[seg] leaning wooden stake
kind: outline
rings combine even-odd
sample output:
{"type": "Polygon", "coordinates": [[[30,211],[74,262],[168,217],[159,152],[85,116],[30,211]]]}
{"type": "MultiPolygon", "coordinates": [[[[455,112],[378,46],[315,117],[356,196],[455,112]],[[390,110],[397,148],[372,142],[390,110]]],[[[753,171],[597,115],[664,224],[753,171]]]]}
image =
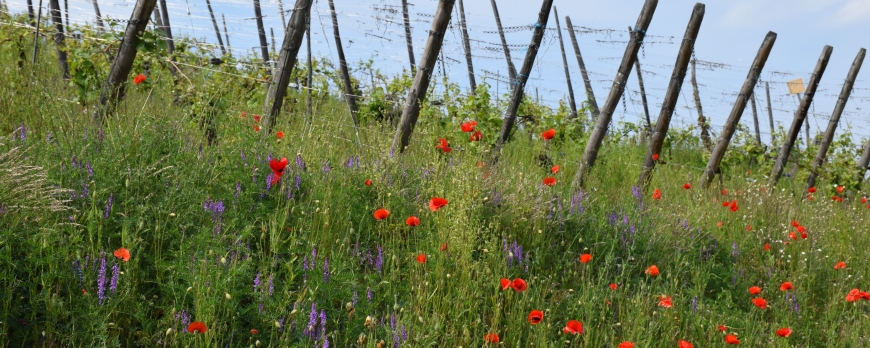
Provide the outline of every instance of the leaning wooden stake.
{"type": "Polygon", "coordinates": [[[427,42],[417,68],[414,80],[407,97],[405,106],[391,146],[391,153],[404,152],[408,145],[420,111],[420,105],[425,98],[430,83],[433,70],[440,52],[447,26],[456,0],[441,0],[438,4],[437,10],[430,28],[427,42]]]}
{"type": "Polygon", "coordinates": [[[703,188],[708,188],[715,175],[719,170],[719,167],[732,137],[740,120],[749,98],[752,93],[776,40],[777,34],[773,32],[769,32],[766,36],[758,52],[745,81],[739,93],[736,101],[722,131],[718,142],[713,150],[704,173],[701,178],[700,185],[703,188]]]}
{"type": "Polygon", "coordinates": [[[569,102],[569,106],[571,113],[568,119],[573,119],[577,117],[577,111],[572,84],[569,71],[568,64],[563,41],[559,19],[558,12],[555,6],[553,8],[557,29],[558,36],[562,57],[564,69],[566,77],[567,85],[567,89],[569,102]]]}
{"type": "Polygon", "coordinates": [[[476,83],[473,66],[471,54],[471,50],[466,24],[465,13],[464,11],[463,0],[458,0],[460,17],[460,27],[462,35],[463,44],[468,70],[469,81],[471,93],[474,94],[476,93],[476,83]]]}
{"type": "Polygon", "coordinates": [[[232,51],[227,28],[225,18],[225,16],[222,12],[221,17],[222,15],[222,21],[224,32],[226,42],[226,46],[229,53],[232,54],[232,51]]]}
{"type": "Polygon", "coordinates": [[[693,97],[698,115],[698,123],[703,144],[708,151],[712,151],[712,142],[709,131],[709,124],[703,113],[696,76],[696,59],[692,59],[691,64],[692,72],[691,81],[693,88],[693,97]]]}
{"type": "Polygon", "coordinates": [[[117,54],[110,68],[108,76],[104,84],[99,101],[100,104],[94,114],[95,119],[102,121],[105,115],[113,109],[115,104],[123,98],[126,84],[128,78],[137,54],[137,46],[139,38],[145,30],[148,23],[148,19],[156,4],[156,0],[137,0],[136,4],[127,25],[117,54]]]}
{"type": "Polygon", "coordinates": [[[766,97],[767,107],[769,119],[770,127],[771,145],[773,145],[775,141],[775,133],[773,116],[771,104],[769,86],[769,82],[765,82],[766,97]]]}
{"type": "Polygon", "coordinates": [[[755,134],[756,138],[756,142],[760,145],[762,144],[759,126],[759,121],[757,113],[756,100],[754,90],[750,100],[752,115],[753,117],[755,134]]]}
{"type": "Polygon", "coordinates": [[[507,45],[497,6],[495,0],[490,0],[493,10],[497,27],[501,41],[503,50],[504,51],[507,63],[509,76],[512,84],[516,79],[516,71],[511,58],[510,53],[509,47],[507,45]]]}
{"type": "Polygon", "coordinates": [[[607,132],[614,111],[625,89],[625,83],[634,63],[658,3],[658,0],[646,0],[633,31],[609,93],[598,118],[594,129],[588,141],[580,164],[572,185],[575,188],[583,186],[585,175],[594,165],[597,159],[599,149],[607,132]]]}
{"type": "Polygon", "coordinates": [[[95,12],[97,31],[101,37],[105,30],[104,22],[103,24],[102,18],[97,0],[92,0],[93,5],[95,12]]]}
{"type": "MultiPolygon", "coordinates": [[[[64,0],[64,6],[65,20],[65,24],[67,27],[71,26],[69,19],[69,11],[68,0],[64,0]]],[[[8,7],[7,9],[5,5],[4,8],[8,13],[8,7]]]]}
{"type": "Polygon", "coordinates": [[[774,164],[769,183],[772,188],[776,185],[783,172],[785,165],[788,161],[791,150],[800,133],[801,127],[815,95],[819,82],[825,71],[833,50],[832,46],[825,46],[816,65],[798,109],[792,124],[785,136],[780,152],[774,164]]]}
{"type": "Polygon", "coordinates": [[[287,23],[285,17],[285,13],[282,0],[277,0],[277,3],[280,16],[281,20],[282,28],[283,31],[287,31],[286,30],[287,23]]]}
{"type": "MultiPolygon", "coordinates": [[[[160,9],[161,9],[163,27],[162,29],[166,35],[166,40],[168,48],[168,52],[170,56],[174,53],[175,49],[171,28],[169,17],[169,12],[166,4],[166,0],[159,0],[160,9]]],[[[175,69],[170,69],[174,73],[175,69]]]]}
{"type": "Polygon", "coordinates": [[[38,40],[41,27],[41,20],[42,0],[40,0],[37,11],[36,24],[36,28],[34,37],[32,61],[32,65],[36,66],[35,65],[37,60],[38,54],[38,40]]]}
{"type": "Polygon", "coordinates": [[[542,7],[538,15],[537,21],[534,25],[534,32],[521,69],[518,73],[512,91],[512,96],[507,108],[502,127],[499,134],[494,151],[493,150],[494,160],[498,156],[501,149],[508,140],[515,124],[518,110],[524,98],[524,89],[535,60],[540,48],[546,28],[553,0],[543,0],[542,7]]]}
{"type": "Polygon", "coordinates": [[[156,26],[156,28],[162,30],[163,26],[162,21],[162,17],[160,13],[159,6],[155,6],[155,7],[152,14],[153,15],[153,19],[152,20],[156,26]]]}
{"type": "Polygon", "coordinates": [[[310,14],[311,4],[312,0],[297,0],[289,22],[288,28],[285,34],[282,46],[278,59],[275,72],[272,76],[266,98],[266,109],[264,112],[267,116],[264,122],[264,127],[268,133],[271,127],[281,110],[292,70],[296,63],[298,51],[299,51],[306,28],[306,23],[310,14]]]}
{"type": "MultiPolygon", "coordinates": [[[[637,75],[644,113],[646,118],[647,124],[646,128],[648,133],[651,132],[651,122],[648,104],[645,92],[645,89],[643,81],[641,64],[639,58],[636,58],[635,63],[635,68],[637,75]]],[[[628,29],[631,34],[632,29],[629,25],[628,29]]]]}
{"type": "Polygon", "coordinates": [[[270,27],[271,46],[271,54],[274,55],[276,54],[276,48],[274,31],[272,27],[270,27]]]}
{"type": "Polygon", "coordinates": [[[867,51],[862,47],[852,64],[848,73],[825,133],[821,142],[819,145],[818,152],[812,164],[812,169],[809,174],[806,185],[807,188],[814,187],[819,170],[825,159],[829,147],[833,139],[838,124],[852,91],[855,81],[863,63],[867,51]]]}
{"type": "Polygon", "coordinates": [[[345,91],[345,98],[355,129],[358,126],[356,118],[357,109],[355,96],[353,92],[353,85],[350,78],[341,41],[337,17],[333,0],[328,1],[331,13],[334,31],[334,36],[340,65],[340,69],[345,91]]]}
{"type": "Polygon", "coordinates": [[[254,0],[255,19],[258,30],[258,34],[260,46],[261,54],[263,61],[264,66],[266,66],[266,73],[267,75],[271,74],[271,70],[268,66],[270,60],[268,50],[268,45],[265,32],[259,0],[254,0]]]}
{"type": "Polygon", "coordinates": [[[27,0],[28,14],[29,19],[30,23],[35,23],[35,15],[32,0],[27,0]]]}
{"type": "Polygon", "coordinates": [[[410,72],[413,74],[415,70],[415,57],[414,57],[410,23],[408,11],[408,5],[407,0],[402,0],[402,6],[405,35],[410,65],[410,72]]]}
{"type": "Polygon", "coordinates": [[[60,8],[59,0],[49,0],[49,4],[51,13],[52,20],[55,26],[56,31],[54,37],[57,52],[59,67],[65,80],[69,78],[69,70],[67,60],[67,53],[64,47],[64,28],[63,19],[60,8]]]}
{"type": "Polygon", "coordinates": [[[854,177],[857,186],[855,187],[860,187],[868,170],[868,166],[870,166],[870,140],[868,140],[864,148],[863,154],[861,158],[858,163],[857,170],[854,177]]]}
{"type": "Polygon", "coordinates": [[[651,136],[648,152],[637,185],[646,189],[656,164],[653,156],[660,153],[669,128],[669,124],[675,108],[687,71],[694,47],[705,13],[705,4],[696,3],[688,24],[673,71],[657,122],[655,131],[651,136]]]}
{"type": "Polygon", "coordinates": [[[566,16],[566,24],[572,43],[581,73],[581,76],[584,82],[588,102],[592,109],[592,119],[597,120],[600,112],[591,84],[591,80],[589,79],[587,71],[575,36],[574,27],[571,22],[570,17],[566,16]]]}
{"type": "Polygon", "coordinates": [[[210,0],[206,0],[207,7],[213,24],[217,39],[219,45],[223,56],[227,54],[226,48],[223,42],[218,24],[210,3],[210,0]]]}

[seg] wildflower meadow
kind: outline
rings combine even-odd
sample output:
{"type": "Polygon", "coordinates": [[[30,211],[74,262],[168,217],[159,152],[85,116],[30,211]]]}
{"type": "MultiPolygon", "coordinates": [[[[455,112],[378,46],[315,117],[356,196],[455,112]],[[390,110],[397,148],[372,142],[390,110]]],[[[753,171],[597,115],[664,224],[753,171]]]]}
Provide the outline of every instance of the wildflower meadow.
{"type": "MultiPolygon", "coordinates": [[[[471,95],[444,78],[424,103],[410,146],[402,154],[389,149],[412,76],[373,73],[380,82],[361,87],[356,127],[342,98],[327,88],[341,85],[328,60],[316,59],[314,80],[308,81],[306,64],[297,64],[287,96],[282,114],[267,124],[263,115],[266,70],[243,67],[244,59],[227,56],[219,66],[178,38],[173,67],[159,45],[145,47],[137,57],[122,99],[104,119],[94,118],[100,86],[110,62],[106,48],[87,41],[69,41],[71,79],[61,80],[54,55],[44,54],[30,65],[30,52],[15,45],[33,34],[22,27],[0,25],[0,115],[0,346],[5,347],[651,347],[870,347],[870,266],[865,262],[870,245],[870,205],[865,197],[866,184],[854,180],[856,148],[846,133],[832,145],[832,158],[812,189],[803,187],[816,146],[795,150],[786,176],[771,188],[767,179],[780,144],[759,147],[748,130],[741,127],[711,188],[697,184],[709,156],[695,128],[672,127],[648,185],[637,184],[649,140],[639,123],[614,123],[582,188],[572,184],[593,122],[589,106],[573,119],[564,105],[553,110],[527,97],[520,109],[527,117],[497,154],[493,146],[508,96],[497,98],[486,80],[471,95]]],[[[47,40],[41,51],[54,52],[47,40]]]]}

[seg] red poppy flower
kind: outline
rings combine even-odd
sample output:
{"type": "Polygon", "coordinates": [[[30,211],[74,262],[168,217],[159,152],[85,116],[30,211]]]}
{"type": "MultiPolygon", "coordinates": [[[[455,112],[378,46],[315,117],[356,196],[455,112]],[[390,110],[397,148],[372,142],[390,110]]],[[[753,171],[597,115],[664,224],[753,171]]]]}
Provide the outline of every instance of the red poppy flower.
{"type": "Polygon", "coordinates": [[[259,132],[261,128],[260,127],[260,126],[255,124],[254,126],[253,124],[253,128],[255,132],[259,132]]]}
{"type": "Polygon", "coordinates": [[[86,289],[82,288],[81,291],[83,295],[86,295],[87,293],[86,289]]]}
{"type": "Polygon", "coordinates": [[[543,319],[544,314],[542,311],[538,310],[532,310],[529,315],[528,318],[529,323],[533,325],[539,324],[543,319]]]}
{"type": "Polygon", "coordinates": [[[801,232],[801,237],[802,239],[806,239],[808,238],[808,234],[805,232],[801,232]]]}
{"type": "Polygon", "coordinates": [[[440,250],[442,252],[447,251],[448,249],[448,244],[449,243],[445,242],[441,245],[440,250]]]}
{"type": "Polygon", "coordinates": [[[370,186],[372,185],[372,181],[370,179],[366,179],[364,183],[366,186],[370,186]]]}
{"type": "Polygon", "coordinates": [[[663,295],[661,296],[660,297],[660,303],[659,301],[658,305],[665,308],[671,308],[673,305],[672,299],[669,296],[663,295]]]}
{"type": "Polygon", "coordinates": [[[484,335],[484,339],[486,342],[493,343],[498,343],[501,341],[500,340],[499,336],[495,333],[489,333],[484,335]]]}
{"type": "Polygon", "coordinates": [[[765,299],[758,297],[760,298],[755,298],[751,300],[754,305],[761,309],[766,309],[767,307],[767,302],[765,299]]]}
{"type": "Polygon", "coordinates": [[[769,243],[765,243],[764,248],[763,246],[763,250],[768,251],[766,250],[770,250],[770,245],[769,243]]]}
{"type": "Polygon", "coordinates": [[[730,203],[729,207],[732,212],[736,212],[738,209],[737,201],[735,200],[730,203]]]}
{"type": "Polygon", "coordinates": [[[850,290],[845,299],[849,302],[853,302],[859,300],[861,291],[859,289],[855,288],[851,290],[850,290]]]}
{"type": "Polygon", "coordinates": [[[241,111],[239,117],[240,118],[246,118],[247,114],[246,111],[241,111]]]}
{"type": "Polygon", "coordinates": [[[587,253],[585,254],[580,255],[579,259],[581,263],[585,264],[592,260],[593,258],[594,257],[590,254],[587,253]]]}
{"type": "Polygon", "coordinates": [[[861,200],[861,202],[862,204],[867,203],[867,199],[866,197],[862,197],[861,200]]]}
{"type": "Polygon", "coordinates": [[[795,232],[790,232],[789,234],[789,238],[793,240],[797,240],[797,236],[795,232]]]}
{"type": "Polygon", "coordinates": [[[836,202],[843,202],[843,198],[838,196],[832,196],[832,200],[836,202]]]}
{"type": "Polygon", "coordinates": [[[653,161],[657,161],[659,157],[659,154],[655,153],[657,154],[653,154],[652,156],[652,159],[653,161]]]}
{"type": "Polygon", "coordinates": [[[737,336],[729,334],[724,337],[725,342],[730,345],[738,345],[741,343],[740,342],[737,337],[737,336]]]}
{"type": "Polygon", "coordinates": [[[285,169],[289,162],[286,157],[280,159],[280,161],[274,158],[270,160],[269,165],[273,173],[273,176],[271,182],[272,185],[276,184],[281,178],[285,169]]]}
{"type": "Polygon", "coordinates": [[[501,278],[500,283],[501,288],[503,291],[511,287],[511,282],[509,279],[505,278],[501,278]]]}
{"type": "Polygon", "coordinates": [[[413,227],[417,226],[420,224],[420,220],[418,217],[414,216],[410,216],[405,220],[406,225],[413,227]]]}
{"type": "Polygon", "coordinates": [[[416,261],[421,264],[425,263],[427,259],[427,256],[424,254],[420,254],[416,257],[416,261]]]}
{"type": "Polygon", "coordinates": [[[256,114],[254,114],[253,116],[252,114],[252,118],[256,121],[255,122],[259,123],[261,120],[261,116],[256,114]]]}
{"type": "Polygon", "coordinates": [[[717,227],[721,227],[725,224],[724,223],[720,221],[718,222],[717,223],[717,227]]]}
{"type": "Polygon", "coordinates": [[[460,124],[462,132],[472,132],[477,124],[477,122],[472,120],[467,122],[460,124]]]}
{"type": "Polygon", "coordinates": [[[613,290],[617,290],[618,286],[619,285],[615,283],[611,283],[610,285],[609,283],[609,287],[613,290]]]}
{"type": "Polygon", "coordinates": [[[776,333],[778,336],[787,338],[793,331],[792,329],[785,327],[787,328],[781,328],[776,331],[776,333]]]}
{"type": "Polygon", "coordinates": [[[439,145],[435,145],[437,149],[441,149],[443,152],[448,153],[452,151],[452,149],[450,148],[447,140],[443,138],[439,138],[438,141],[439,141],[439,145]]]}
{"type": "Polygon", "coordinates": [[[624,341],[618,345],[618,348],[633,348],[635,344],[629,341],[624,341]]]}
{"type": "Polygon", "coordinates": [[[556,132],[554,129],[551,129],[544,131],[541,135],[544,140],[550,140],[555,136],[556,132]]]}
{"type": "Polygon", "coordinates": [[[473,131],[475,132],[469,137],[469,141],[474,142],[482,140],[482,132],[478,130],[477,131],[473,131]]]}
{"type": "Polygon", "coordinates": [[[584,333],[584,329],[582,323],[576,320],[570,320],[563,329],[563,333],[568,334],[576,335],[584,333]]]}
{"type": "Polygon", "coordinates": [[[686,183],[682,186],[684,190],[688,190],[692,187],[690,183],[686,183]]]}
{"type": "Polygon", "coordinates": [[[747,225],[745,228],[746,231],[750,231],[752,230],[752,226],[751,225],[747,225]]]}
{"type": "Polygon", "coordinates": [[[722,195],[728,195],[728,190],[726,189],[722,189],[721,192],[722,195]]]}
{"type": "Polygon", "coordinates": [[[725,332],[727,331],[727,327],[724,325],[719,325],[717,328],[717,330],[721,332],[725,332]]]}
{"type": "Polygon", "coordinates": [[[146,81],[146,76],[142,74],[138,74],[140,75],[135,76],[133,80],[134,84],[138,85],[139,84],[146,81]]]}
{"type": "Polygon", "coordinates": [[[377,210],[373,213],[374,218],[377,220],[382,220],[386,219],[389,215],[391,213],[387,210],[382,208],[377,210]]]}
{"type": "Polygon", "coordinates": [[[283,131],[278,131],[276,134],[276,138],[278,139],[282,139],[284,136],[284,135],[283,131]]]}
{"type": "Polygon", "coordinates": [[[251,329],[250,332],[252,335],[256,335],[260,332],[256,329],[251,329]]]}
{"type": "Polygon", "coordinates": [[[429,201],[428,206],[431,212],[432,211],[436,211],[442,207],[447,205],[448,201],[446,199],[437,197],[434,197],[429,201]]]}
{"type": "Polygon", "coordinates": [[[808,200],[813,201],[814,201],[814,198],[812,194],[809,194],[807,197],[808,200]]]}
{"type": "Polygon", "coordinates": [[[814,187],[810,187],[809,189],[808,187],[808,193],[813,194],[811,193],[816,193],[817,191],[818,190],[814,187]]]}
{"type": "Polygon", "coordinates": [[[650,276],[657,276],[660,274],[659,270],[656,265],[652,265],[648,267],[644,272],[650,276]]]}
{"type": "Polygon", "coordinates": [[[551,177],[546,177],[548,178],[543,179],[543,184],[546,186],[551,186],[555,185],[557,181],[555,178],[551,177]]]}
{"type": "Polygon", "coordinates": [[[117,258],[122,260],[126,262],[128,262],[131,256],[130,251],[127,249],[122,247],[114,251],[113,255],[117,258]]]}
{"type": "Polygon", "coordinates": [[[207,332],[207,328],[205,324],[197,321],[198,322],[193,322],[188,325],[187,330],[190,333],[203,333],[207,332]]]}
{"type": "Polygon", "coordinates": [[[730,206],[730,202],[726,201],[723,201],[722,206],[724,207],[728,207],[730,206]]]}
{"type": "Polygon", "coordinates": [[[560,170],[560,166],[556,165],[551,168],[551,172],[554,174],[558,173],[560,170]]]}
{"type": "Polygon", "coordinates": [[[839,262],[835,265],[832,267],[836,270],[838,270],[846,268],[846,265],[843,261],[839,262]]]}
{"type": "Polygon", "coordinates": [[[479,168],[484,168],[485,166],[485,162],[480,161],[478,162],[477,162],[476,166],[479,168]]]}
{"type": "Polygon", "coordinates": [[[785,282],[781,284],[780,289],[782,291],[786,291],[795,289],[794,288],[792,282],[785,282]]]}
{"type": "Polygon", "coordinates": [[[678,344],[679,344],[678,348],[694,348],[692,344],[690,342],[683,340],[679,340],[678,344]]]}
{"type": "Polygon", "coordinates": [[[748,289],[749,293],[753,295],[757,295],[761,293],[762,289],[760,287],[756,286],[753,286],[748,289]]]}
{"type": "Polygon", "coordinates": [[[520,278],[517,278],[512,281],[511,282],[510,287],[516,291],[517,292],[522,292],[527,290],[528,286],[526,281],[520,278]]]}
{"type": "Polygon", "coordinates": [[[845,188],[844,186],[838,186],[836,189],[836,190],[838,193],[842,193],[844,192],[845,188]]]}
{"type": "Polygon", "coordinates": [[[661,191],[657,188],[655,188],[653,193],[652,198],[657,200],[661,199],[661,191]]]}

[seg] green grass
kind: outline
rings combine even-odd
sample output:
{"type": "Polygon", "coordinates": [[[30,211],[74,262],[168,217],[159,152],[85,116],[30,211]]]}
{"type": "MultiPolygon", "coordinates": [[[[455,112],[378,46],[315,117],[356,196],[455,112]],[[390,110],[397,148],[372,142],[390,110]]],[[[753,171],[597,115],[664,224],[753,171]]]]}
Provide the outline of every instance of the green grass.
{"type": "MultiPolygon", "coordinates": [[[[868,210],[855,199],[832,203],[833,183],[822,178],[815,201],[802,200],[802,180],[785,178],[777,189],[765,189],[767,165],[746,163],[728,167],[721,188],[682,190],[683,183],[697,183],[707,155],[696,144],[673,146],[661,158],[649,190],[637,198],[632,194],[646,149],[635,137],[609,137],[581,195],[569,187],[586,139],[565,137],[548,145],[522,128],[504,150],[497,165],[477,166],[488,158],[492,131],[479,143],[470,143],[452,120],[431,109],[421,119],[406,154],[389,155],[393,126],[373,120],[362,122],[357,139],[343,103],[327,95],[315,94],[313,118],[305,113],[305,95],[291,90],[290,101],[274,129],[284,131],[284,139],[253,131],[252,114],[261,111],[260,97],[251,95],[248,80],[191,68],[175,89],[168,71],[155,69],[146,84],[130,86],[116,113],[100,124],[92,120],[93,104],[74,102],[75,91],[60,80],[51,54],[45,53],[37,67],[0,66],[0,135],[0,154],[14,149],[19,156],[0,157],[0,203],[6,206],[0,222],[0,347],[94,347],[169,346],[173,347],[322,346],[326,336],[331,347],[460,347],[483,346],[486,333],[498,333],[504,346],[614,347],[627,340],[639,347],[675,347],[681,338],[699,347],[726,346],[719,325],[738,336],[743,346],[810,347],[868,347],[870,301],[846,302],[850,288],[868,289],[868,210]],[[291,160],[280,184],[266,190],[267,156],[291,160]],[[312,306],[326,315],[325,330],[316,342],[306,336],[312,306]],[[117,288],[100,301],[97,284],[103,259],[107,279],[118,266],[117,288]],[[215,116],[216,144],[208,146],[200,125],[203,114],[215,116]],[[524,278],[529,284],[527,292],[501,291],[500,278],[524,278]],[[754,307],[748,287],[762,286],[768,309],[754,307]],[[792,219],[806,227],[809,239],[789,240],[792,219]],[[571,319],[582,321],[586,333],[575,336],[561,333],[571,319]],[[209,328],[206,334],[187,334],[186,321],[202,321],[209,328]],[[450,204],[434,213],[426,208],[431,197],[445,197],[450,204]],[[515,243],[523,247],[522,266],[504,248],[515,243]],[[437,138],[448,138],[454,151],[446,155],[435,148],[437,138]],[[534,309],[545,311],[543,323],[530,325],[526,316],[534,309]],[[202,207],[206,201],[223,202],[224,213],[216,215],[202,207]],[[122,246],[132,251],[129,263],[118,260],[111,253],[122,246]],[[538,159],[543,155],[562,168],[555,176],[538,159]],[[387,220],[377,222],[371,214],[381,207],[391,211],[387,220]],[[673,298],[673,308],[658,307],[661,294],[673,298]],[[723,200],[738,200],[737,213],[721,206],[723,200]],[[795,330],[788,339],[775,336],[781,326],[795,330]],[[413,229],[403,223],[412,214],[423,222],[413,229]],[[662,275],[652,278],[643,271],[656,264],[662,275]],[[175,103],[177,90],[194,102],[175,103]],[[559,183],[543,187],[542,179],[552,175],[559,183]],[[796,287],[787,293],[778,289],[785,280],[796,287]],[[594,258],[582,265],[577,258],[587,252],[594,258]],[[662,191],[661,200],[651,200],[653,187],[662,191]],[[846,261],[847,269],[833,270],[837,261],[846,261]],[[27,129],[25,141],[16,130],[23,124],[27,129]],[[429,255],[424,265],[415,260],[420,253],[429,255]],[[359,166],[344,165],[358,155],[359,166]]],[[[0,53],[9,62],[18,54],[6,44],[0,53]]]]}

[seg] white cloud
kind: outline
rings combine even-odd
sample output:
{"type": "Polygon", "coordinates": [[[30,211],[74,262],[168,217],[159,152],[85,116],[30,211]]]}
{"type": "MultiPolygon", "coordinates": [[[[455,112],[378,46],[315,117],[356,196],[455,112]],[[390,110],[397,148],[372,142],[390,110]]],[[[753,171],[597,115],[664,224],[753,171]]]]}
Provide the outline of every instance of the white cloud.
{"type": "Polygon", "coordinates": [[[829,18],[828,23],[835,25],[841,25],[850,24],[862,20],[866,21],[870,19],[870,1],[866,0],[851,0],[841,7],[832,18],[829,18]]]}

